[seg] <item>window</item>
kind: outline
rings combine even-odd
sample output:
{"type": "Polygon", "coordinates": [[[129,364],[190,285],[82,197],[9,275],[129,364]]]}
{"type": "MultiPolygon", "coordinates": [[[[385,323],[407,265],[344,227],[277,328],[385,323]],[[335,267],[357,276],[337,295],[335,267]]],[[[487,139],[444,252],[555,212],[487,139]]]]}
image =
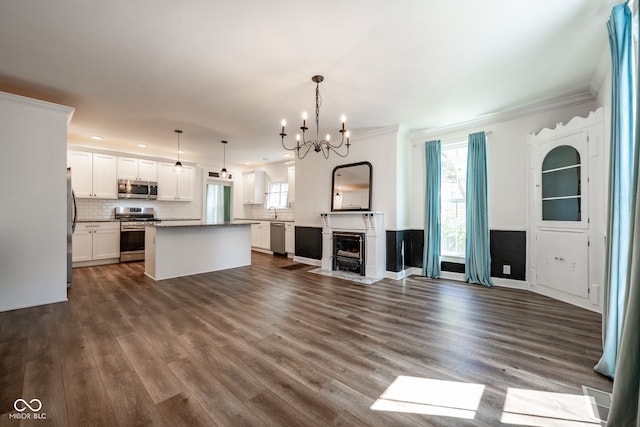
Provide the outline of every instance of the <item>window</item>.
{"type": "Polygon", "coordinates": [[[544,159],[542,166],[542,221],[581,221],[581,162],[579,153],[574,147],[563,145],[555,148],[548,153],[544,159]]]}
{"type": "Polygon", "coordinates": [[[467,142],[463,141],[445,146],[441,150],[441,255],[464,258],[466,243],[466,180],[467,158],[467,142]]]}
{"type": "Polygon", "coordinates": [[[271,207],[280,208],[284,208],[288,207],[288,183],[284,182],[271,182],[269,185],[269,190],[266,196],[265,201],[265,208],[267,209],[271,207]]]}

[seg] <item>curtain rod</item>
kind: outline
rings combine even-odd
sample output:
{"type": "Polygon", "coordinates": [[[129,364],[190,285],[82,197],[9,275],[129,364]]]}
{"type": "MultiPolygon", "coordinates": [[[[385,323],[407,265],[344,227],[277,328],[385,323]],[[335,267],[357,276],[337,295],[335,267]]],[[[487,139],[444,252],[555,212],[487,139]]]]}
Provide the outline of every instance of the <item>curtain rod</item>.
{"type": "MultiPolygon", "coordinates": [[[[457,138],[454,138],[440,139],[441,143],[444,143],[458,141],[462,140],[465,136],[461,136],[457,138]]],[[[439,138],[432,138],[427,140],[420,143],[413,144],[412,146],[423,146],[425,141],[426,142],[436,140],[439,138]]],[[[489,135],[493,134],[493,131],[489,130],[490,131],[485,131],[485,135],[489,135]]]]}

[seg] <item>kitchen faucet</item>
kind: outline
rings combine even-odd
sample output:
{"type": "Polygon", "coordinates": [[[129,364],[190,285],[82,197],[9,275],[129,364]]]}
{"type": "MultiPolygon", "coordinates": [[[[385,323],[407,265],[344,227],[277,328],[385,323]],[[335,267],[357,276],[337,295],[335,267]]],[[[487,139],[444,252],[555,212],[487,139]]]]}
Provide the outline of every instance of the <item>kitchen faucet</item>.
{"type": "Polygon", "coordinates": [[[274,219],[277,219],[278,217],[277,211],[276,207],[272,206],[271,205],[268,209],[268,210],[273,209],[274,209],[274,219]]]}

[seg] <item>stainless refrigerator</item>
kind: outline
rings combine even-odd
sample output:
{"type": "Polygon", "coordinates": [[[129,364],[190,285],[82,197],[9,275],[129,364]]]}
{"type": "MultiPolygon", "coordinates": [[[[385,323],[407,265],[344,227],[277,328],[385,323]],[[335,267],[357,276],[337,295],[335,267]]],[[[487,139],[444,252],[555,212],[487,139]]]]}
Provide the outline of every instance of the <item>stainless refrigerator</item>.
{"type": "Polygon", "coordinates": [[[72,188],[71,177],[71,169],[67,167],[67,287],[71,287],[72,277],[72,236],[75,229],[77,217],[77,209],[75,195],[72,188]]]}

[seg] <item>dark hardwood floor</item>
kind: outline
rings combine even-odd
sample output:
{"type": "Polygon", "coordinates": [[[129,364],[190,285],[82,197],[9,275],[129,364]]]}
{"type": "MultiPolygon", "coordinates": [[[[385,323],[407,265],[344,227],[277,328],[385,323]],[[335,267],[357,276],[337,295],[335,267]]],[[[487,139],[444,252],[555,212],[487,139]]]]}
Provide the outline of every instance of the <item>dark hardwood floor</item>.
{"type": "Polygon", "coordinates": [[[611,383],[591,370],[600,355],[600,315],[526,291],[411,278],[400,281],[384,280],[369,286],[310,273],[304,269],[281,268],[293,262],[283,258],[254,253],[252,266],[158,282],[144,277],[142,262],[74,269],[68,302],[0,313],[0,425],[111,426],[161,425],[243,426],[350,426],[501,425],[507,412],[514,412],[511,394],[521,390],[537,402],[542,391],[551,415],[529,414],[545,425],[568,420],[560,397],[582,394],[581,384],[610,392],[611,383]],[[415,389],[401,397],[390,392],[380,402],[401,407],[404,412],[370,409],[391,384],[413,376],[415,389]],[[15,400],[39,398],[46,420],[16,420],[15,400]],[[445,395],[452,386],[454,399],[470,401],[464,385],[475,384],[481,389],[476,404],[456,406],[445,395]]]}

